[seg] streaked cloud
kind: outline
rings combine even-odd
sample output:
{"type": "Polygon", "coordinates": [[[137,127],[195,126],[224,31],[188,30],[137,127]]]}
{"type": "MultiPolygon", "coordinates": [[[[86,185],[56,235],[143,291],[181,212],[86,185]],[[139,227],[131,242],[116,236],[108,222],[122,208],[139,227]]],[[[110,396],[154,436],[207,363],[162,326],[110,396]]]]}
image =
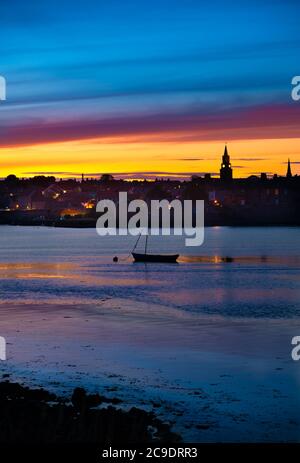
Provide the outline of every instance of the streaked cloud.
{"type": "Polygon", "coordinates": [[[141,175],[150,169],[173,172],[197,170],[199,166],[215,171],[219,166],[219,153],[212,151],[226,141],[244,151],[232,151],[232,163],[246,175],[250,169],[281,169],[283,157],[296,159],[300,153],[299,138],[300,105],[290,101],[291,77],[296,74],[300,45],[299,19],[300,3],[294,2],[255,2],[248,0],[242,4],[232,0],[209,3],[174,0],[153,0],[150,5],[142,0],[99,2],[78,0],[75,8],[72,0],[55,0],[48,2],[14,0],[3,5],[1,31],[6,40],[0,41],[1,73],[6,76],[8,98],[0,111],[0,160],[3,171],[33,172],[52,170],[66,176],[75,171],[96,172],[102,168],[114,171],[139,170],[141,175]],[[76,143],[71,160],[70,145],[76,143]],[[99,149],[99,158],[94,152],[99,149]]]}

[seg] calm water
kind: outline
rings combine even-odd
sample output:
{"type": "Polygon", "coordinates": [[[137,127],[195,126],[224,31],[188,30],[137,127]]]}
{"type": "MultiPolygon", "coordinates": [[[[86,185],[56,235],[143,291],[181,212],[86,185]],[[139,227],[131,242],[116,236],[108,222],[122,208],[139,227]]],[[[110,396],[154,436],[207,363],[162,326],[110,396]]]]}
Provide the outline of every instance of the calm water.
{"type": "Polygon", "coordinates": [[[258,441],[300,440],[299,400],[300,363],[291,361],[291,337],[300,334],[300,230],[296,228],[241,228],[219,227],[206,229],[205,242],[200,248],[185,248],[183,238],[150,238],[150,251],[181,252],[179,264],[135,264],[127,257],[135,242],[134,237],[100,238],[93,229],[86,230],[1,226],[0,231],[0,303],[1,317],[0,334],[8,340],[8,360],[0,364],[1,370],[11,372],[16,378],[58,389],[62,393],[77,385],[117,395],[127,403],[150,408],[155,404],[157,414],[174,423],[174,429],[181,433],[186,441],[258,441]],[[119,255],[119,263],[111,262],[114,255],[119,255]]]}
{"type": "Polygon", "coordinates": [[[299,308],[300,229],[296,228],[232,228],[218,227],[206,229],[205,244],[198,248],[185,247],[183,238],[173,237],[167,238],[151,237],[149,248],[155,252],[181,252],[179,265],[161,264],[134,264],[128,255],[135,242],[133,237],[99,238],[93,229],[84,230],[22,227],[2,227],[0,229],[0,242],[1,302],[9,301],[30,303],[34,301],[66,303],[94,304],[104,297],[126,298],[135,302],[147,302],[192,312],[244,317],[296,317],[300,315],[299,308]],[[113,255],[118,255],[121,260],[117,264],[112,262],[113,255]],[[226,257],[233,258],[233,262],[221,262],[226,257]]]}

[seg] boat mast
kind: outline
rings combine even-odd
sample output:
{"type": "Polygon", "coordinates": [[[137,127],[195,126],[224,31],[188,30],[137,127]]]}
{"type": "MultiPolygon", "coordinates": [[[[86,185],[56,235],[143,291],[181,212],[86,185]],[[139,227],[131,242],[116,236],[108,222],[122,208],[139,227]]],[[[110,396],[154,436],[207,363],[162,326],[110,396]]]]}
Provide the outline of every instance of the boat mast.
{"type": "Polygon", "coordinates": [[[134,252],[142,235],[140,234],[138,237],[136,242],[131,252],[134,252]]]}

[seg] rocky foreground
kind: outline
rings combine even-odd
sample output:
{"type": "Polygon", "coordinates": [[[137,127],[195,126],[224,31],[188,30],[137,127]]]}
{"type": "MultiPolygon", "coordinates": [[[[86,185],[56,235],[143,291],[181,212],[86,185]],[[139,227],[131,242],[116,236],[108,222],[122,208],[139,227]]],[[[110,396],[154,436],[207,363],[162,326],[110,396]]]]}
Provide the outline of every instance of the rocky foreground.
{"type": "Polygon", "coordinates": [[[10,444],[15,443],[84,443],[131,443],[176,442],[180,441],[179,436],[171,432],[169,426],[156,418],[154,414],[135,408],[128,411],[124,411],[116,407],[120,400],[107,398],[98,394],[87,394],[83,388],[76,388],[70,399],[63,399],[43,389],[30,389],[17,383],[2,381],[0,385],[0,443],[10,444]]]}

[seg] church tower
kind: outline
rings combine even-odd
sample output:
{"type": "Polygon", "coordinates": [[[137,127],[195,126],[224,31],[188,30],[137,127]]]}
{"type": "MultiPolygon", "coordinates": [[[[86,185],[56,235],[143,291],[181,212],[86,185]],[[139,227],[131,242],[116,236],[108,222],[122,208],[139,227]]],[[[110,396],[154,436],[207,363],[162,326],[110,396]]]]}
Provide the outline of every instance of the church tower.
{"type": "Polygon", "coordinates": [[[291,169],[290,159],[288,159],[288,164],[287,169],[286,178],[292,178],[292,174],[291,169]]]}
{"type": "Polygon", "coordinates": [[[232,180],[232,170],[230,160],[227,149],[227,145],[225,145],[225,148],[224,153],[222,158],[222,162],[220,172],[220,179],[224,181],[228,181],[232,180]]]}

